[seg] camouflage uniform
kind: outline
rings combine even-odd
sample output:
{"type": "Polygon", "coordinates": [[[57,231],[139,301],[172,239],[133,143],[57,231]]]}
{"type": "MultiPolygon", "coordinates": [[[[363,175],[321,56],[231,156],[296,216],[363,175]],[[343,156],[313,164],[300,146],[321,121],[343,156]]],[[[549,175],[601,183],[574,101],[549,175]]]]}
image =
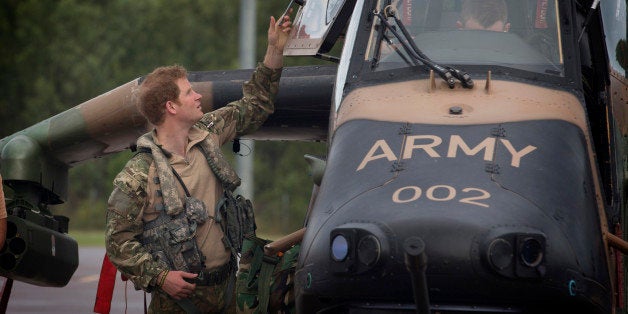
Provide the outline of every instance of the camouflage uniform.
{"type": "MultiPolygon", "coordinates": [[[[278,89],[281,69],[273,70],[260,63],[254,72],[250,81],[243,83],[243,98],[204,115],[190,131],[186,160],[182,156],[155,153],[154,147],[159,146],[154,132],[143,135],[138,141],[138,148],[152,149],[153,154],[136,154],[114,180],[114,188],[108,203],[106,237],[106,251],[112,263],[135,284],[136,289],[142,289],[152,293],[151,312],[182,312],[181,308],[157,286],[156,277],[168,267],[155,260],[141,243],[144,223],[154,220],[162,210],[171,215],[182,212],[185,193],[172,174],[162,173],[171,166],[180,174],[191,195],[203,201],[211,218],[213,217],[215,204],[221,195],[223,187],[234,189],[240,184],[240,180],[221,153],[219,147],[238,136],[252,132],[259,128],[274,110],[274,99],[278,89]],[[213,172],[206,158],[212,159],[213,172]],[[198,148],[202,147],[206,155],[198,148]]],[[[206,258],[205,266],[209,269],[219,267],[229,261],[230,253],[221,241],[223,235],[219,226],[211,219],[198,226],[196,241],[206,258]]],[[[203,312],[213,312],[221,310],[224,305],[224,290],[229,280],[214,286],[197,286],[192,302],[203,312]]]]}

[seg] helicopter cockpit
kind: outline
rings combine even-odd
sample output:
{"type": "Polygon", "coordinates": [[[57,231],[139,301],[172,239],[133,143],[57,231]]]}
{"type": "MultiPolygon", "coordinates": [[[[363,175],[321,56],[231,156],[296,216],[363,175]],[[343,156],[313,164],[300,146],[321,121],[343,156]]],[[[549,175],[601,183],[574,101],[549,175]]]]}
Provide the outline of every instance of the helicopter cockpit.
{"type": "Polygon", "coordinates": [[[375,16],[365,60],[372,62],[373,71],[387,70],[420,64],[407,48],[414,44],[424,56],[439,64],[454,65],[458,67],[468,65],[483,65],[500,66],[533,72],[559,76],[563,76],[563,57],[561,51],[560,31],[556,1],[520,0],[473,1],[451,0],[434,1],[424,0],[396,0],[392,1],[381,1],[374,12],[375,16]]]}

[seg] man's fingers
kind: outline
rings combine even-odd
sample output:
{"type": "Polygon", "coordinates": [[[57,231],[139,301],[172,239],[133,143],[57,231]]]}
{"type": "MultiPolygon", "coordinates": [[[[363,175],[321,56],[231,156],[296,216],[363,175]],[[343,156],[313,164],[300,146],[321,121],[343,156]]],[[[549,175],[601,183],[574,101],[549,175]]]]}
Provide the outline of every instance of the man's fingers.
{"type": "Polygon", "coordinates": [[[182,271],[180,272],[182,277],[187,278],[195,278],[199,275],[198,274],[185,272],[182,271]]]}
{"type": "Polygon", "coordinates": [[[269,27],[271,27],[271,28],[275,26],[277,23],[277,22],[273,16],[270,16],[270,20],[269,27]]]}

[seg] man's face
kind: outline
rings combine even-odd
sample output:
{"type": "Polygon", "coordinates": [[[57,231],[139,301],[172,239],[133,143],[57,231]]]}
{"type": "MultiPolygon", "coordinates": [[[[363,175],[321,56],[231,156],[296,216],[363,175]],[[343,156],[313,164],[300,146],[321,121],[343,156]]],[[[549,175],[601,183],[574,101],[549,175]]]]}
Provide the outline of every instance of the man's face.
{"type": "Polygon", "coordinates": [[[176,81],[180,91],[179,96],[176,102],[179,106],[180,110],[180,114],[177,114],[180,118],[189,122],[193,124],[197,122],[202,118],[203,114],[201,106],[201,101],[202,95],[194,91],[189,81],[185,78],[181,78],[176,81]]]}

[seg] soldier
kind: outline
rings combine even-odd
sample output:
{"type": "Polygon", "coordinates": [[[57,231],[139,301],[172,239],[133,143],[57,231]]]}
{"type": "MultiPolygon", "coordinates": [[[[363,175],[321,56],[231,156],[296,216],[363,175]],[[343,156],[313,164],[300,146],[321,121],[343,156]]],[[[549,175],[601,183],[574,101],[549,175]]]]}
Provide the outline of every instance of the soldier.
{"type": "Polygon", "coordinates": [[[504,0],[466,0],[462,2],[461,17],[462,21],[458,21],[457,25],[459,29],[496,31],[503,32],[508,32],[510,28],[510,23],[507,22],[507,6],[504,0]]]}
{"type": "Polygon", "coordinates": [[[127,164],[114,180],[114,188],[108,203],[106,237],[107,254],[112,263],[139,288],[152,293],[149,312],[160,313],[235,312],[234,278],[237,267],[232,251],[226,248],[222,228],[214,219],[216,205],[225,189],[233,190],[241,182],[220,151],[220,146],[238,136],[256,130],[274,110],[274,102],[283,65],[283,50],[291,29],[291,19],[286,15],[277,21],[271,16],[268,32],[268,46],[264,60],[257,67],[250,80],[243,85],[243,98],[215,111],[203,114],[199,94],[192,89],[185,69],[180,66],[159,67],[148,75],[140,87],[139,109],[155,127],[153,131],[142,136],[137,141],[138,153],[127,164]]]}

